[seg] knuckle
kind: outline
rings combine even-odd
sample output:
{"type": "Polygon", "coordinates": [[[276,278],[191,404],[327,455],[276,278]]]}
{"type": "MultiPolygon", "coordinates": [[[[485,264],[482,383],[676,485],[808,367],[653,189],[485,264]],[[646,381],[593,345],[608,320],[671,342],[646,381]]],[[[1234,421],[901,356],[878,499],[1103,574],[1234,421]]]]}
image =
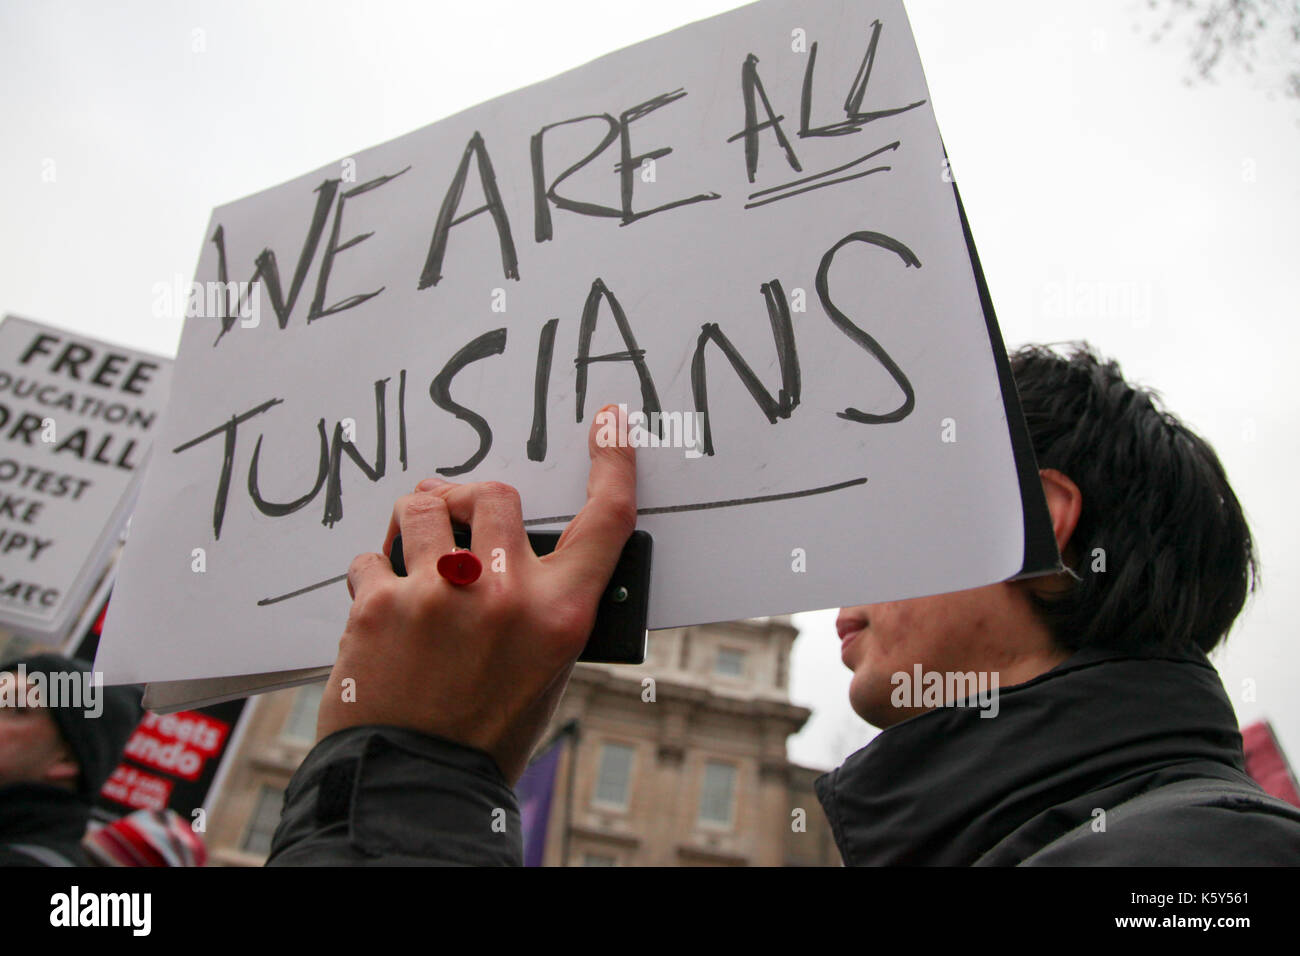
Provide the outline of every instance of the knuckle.
{"type": "Polygon", "coordinates": [[[446,608],[446,590],[435,577],[430,576],[413,578],[410,587],[413,605],[412,612],[417,619],[425,621],[439,617],[446,608]]]}
{"type": "Polygon", "coordinates": [[[611,527],[626,537],[630,537],[636,527],[638,515],[635,505],[630,499],[620,499],[612,502],[606,510],[606,519],[611,527]]]}
{"type": "Polygon", "coordinates": [[[410,496],[404,507],[404,515],[409,516],[423,517],[421,516],[437,517],[448,513],[448,507],[446,502],[442,497],[429,492],[410,496]]]}
{"type": "Polygon", "coordinates": [[[488,582],[485,588],[486,593],[481,605],[484,624],[493,631],[504,631],[513,628],[526,614],[527,602],[511,588],[503,582],[488,582]]]}
{"type": "Polygon", "coordinates": [[[348,569],[348,573],[350,577],[354,577],[364,572],[373,562],[375,555],[370,553],[363,553],[355,556],[351,562],[348,569]]]}
{"type": "Polygon", "coordinates": [[[353,603],[350,618],[352,624],[365,631],[380,626],[389,621],[397,608],[398,600],[398,591],[394,585],[386,582],[379,582],[358,593],[353,603]]]}
{"type": "Polygon", "coordinates": [[[482,498],[492,501],[508,504],[518,503],[521,499],[518,490],[511,485],[498,481],[488,481],[481,484],[479,494],[482,498]]]}
{"type": "Polygon", "coordinates": [[[596,613],[595,602],[573,598],[555,603],[547,617],[548,627],[548,637],[558,643],[573,643],[579,648],[586,639],[594,624],[596,613]]]}
{"type": "Polygon", "coordinates": [[[515,598],[515,592],[518,588],[517,582],[510,579],[509,575],[487,572],[482,574],[475,585],[475,589],[485,596],[485,599],[493,603],[506,602],[513,602],[515,598]]]}

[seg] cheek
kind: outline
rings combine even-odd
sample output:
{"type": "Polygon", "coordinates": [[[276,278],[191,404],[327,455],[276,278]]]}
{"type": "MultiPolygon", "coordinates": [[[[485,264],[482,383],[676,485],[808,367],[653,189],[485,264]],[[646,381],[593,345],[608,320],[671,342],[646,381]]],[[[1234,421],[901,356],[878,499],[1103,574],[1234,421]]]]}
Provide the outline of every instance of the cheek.
{"type": "Polygon", "coordinates": [[[6,737],[6,745],[12,749],[31,754],[43,753],[58,746],[58,732],[44,721],[34,718],[25,718],[16,722],[6,737]]]}
{"type": "Polygon", "coordinates": [[[968,633],[972,614],[964,601],[953,596],[937,596],[879,605],[879,611],[871,617],[871,655],[878,664],[886,664],[893,670],[910,670],[916,663],[928,669],[944,669],[943,665],[950,656],[963,656],[960,646],[968,633]]]}
{"type": "Polygon", "coordinates": [[[34,748],[38,746],[37,741],[27,739],[29,735],[24,735],[20,726],[11,726],[0,730],[0,776],[24,772],[31,762],[34,748]]]}
{"type": "Polygon", "coordinates": [[[960,669],[967,669],[967,658],[983,659],[998,647],[1003,636],[995,628],[996,608],[989,600],[987,588],[974,591],[962,592],[945,609],[947,616],[942,622],[942,627],[954,654],[962,658],[960,669]]]}
{"type": "Polygon", "coordinates": [[[920,608],[910,601],[878,605],[871,613],[868,646],[876,660],[897,662],[913,653],[924,639],[925,620],[920,608]]]}

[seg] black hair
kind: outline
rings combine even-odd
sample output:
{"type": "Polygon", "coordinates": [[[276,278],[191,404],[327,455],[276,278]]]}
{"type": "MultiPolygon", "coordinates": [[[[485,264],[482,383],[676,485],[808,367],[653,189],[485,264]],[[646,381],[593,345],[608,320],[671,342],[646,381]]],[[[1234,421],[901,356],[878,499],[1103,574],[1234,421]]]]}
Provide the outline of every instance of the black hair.
{"type": "Polygon", "coordinates": [[[1100,357],[1087,343],[1071,343],[1063,352],[1035,344],[1011,353],[1010,363],[1040,469],[1056,469],[1075,481],[1082,493],[1082,511],[1064,556],[1077,575],[1066,590],[1052,594],[1033,593],[1032,599],[1060,645],[1072,651],[1091,646],[1130,651],[1177,651],[1194,646],[1208,652],[1223,639],[1258,581],[1258,559],[1243,510],[1212,447],[1163,408],[1159,394],[1127,383],[1117,362],[1100,357]]]}

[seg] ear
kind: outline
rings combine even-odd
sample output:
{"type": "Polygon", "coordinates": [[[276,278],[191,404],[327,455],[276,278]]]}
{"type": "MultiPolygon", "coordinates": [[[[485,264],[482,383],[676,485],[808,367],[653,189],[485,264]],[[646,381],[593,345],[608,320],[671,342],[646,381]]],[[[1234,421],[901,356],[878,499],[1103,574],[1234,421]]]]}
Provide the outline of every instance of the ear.
{"type": "Polygon", "coordinates": [[[1064,557],[1079,520],[1082,507],[1082,494],[1077,485],[1066,475],[1054,469],[1043,469],[1039,472],[1051,519],[1058,549],[1064,557]]]}

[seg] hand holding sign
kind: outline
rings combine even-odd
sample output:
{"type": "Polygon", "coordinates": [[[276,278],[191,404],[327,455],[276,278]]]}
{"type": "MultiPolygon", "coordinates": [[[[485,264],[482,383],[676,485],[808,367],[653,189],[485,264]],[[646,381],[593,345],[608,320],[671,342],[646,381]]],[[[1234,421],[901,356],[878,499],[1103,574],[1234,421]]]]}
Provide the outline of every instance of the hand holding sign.
{"type": "Polygon", "coordinates": [[[606,416],[625,414],[612,406],[595,416],[589,436],[590,469],[586,504],[568,526],[554,552],[539,559],[528,544],[518,492],[494,482],[459,485],[430,479],[396,503],[384,548],[400,532],[409,575],[398,577],[383,554],[362,554],[352,562],[347,583],[355,598],[318,716],[319,738],[353,726],[384,725],[408,727],[481,749],[491,755],[509,782],[517,780],[555,707],[595,620],[597,604],[636,520],[635,450],[630,447],[604,444],[596,439],[606,416]],[[434,568],[438,558],[454,548],[452,522],[472,528],[473,548],[487,571],[471,585],[457,586],[445,581],[434,568]]]}

